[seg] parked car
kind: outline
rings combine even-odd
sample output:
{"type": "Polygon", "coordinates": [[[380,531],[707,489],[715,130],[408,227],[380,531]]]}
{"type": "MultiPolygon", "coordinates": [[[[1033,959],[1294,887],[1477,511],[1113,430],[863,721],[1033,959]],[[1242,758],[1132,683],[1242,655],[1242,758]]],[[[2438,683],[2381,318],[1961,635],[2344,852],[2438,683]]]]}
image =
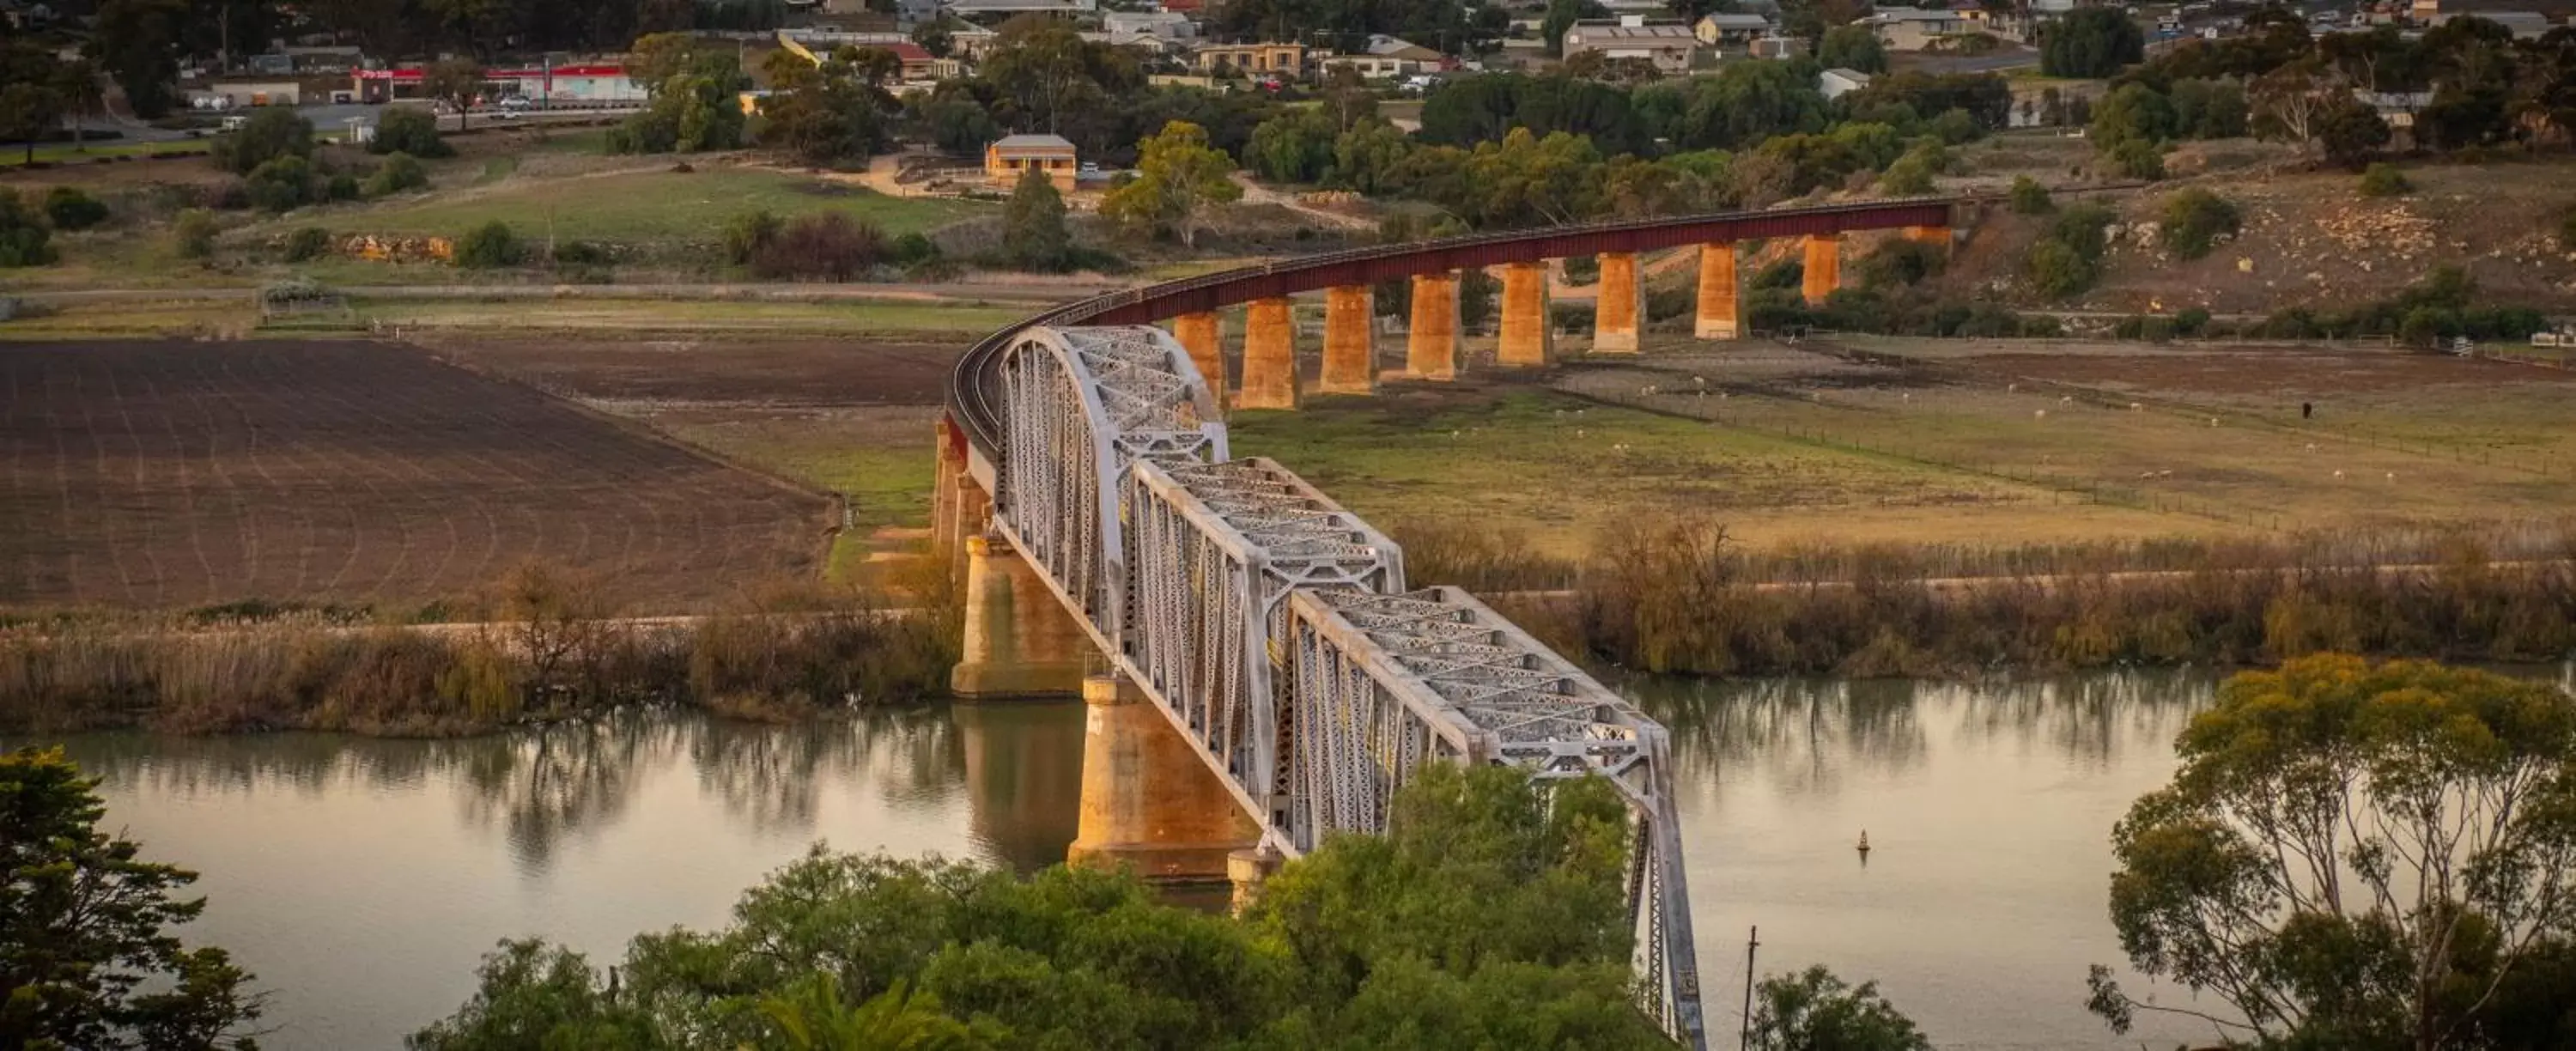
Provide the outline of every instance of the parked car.
{"type": "Polygon", "coordinates": [[[534,103],[525,97],[513,95],[500,100],[497,107],[503,114],[511,114],[524,113],[534,109],[534,103]]]}

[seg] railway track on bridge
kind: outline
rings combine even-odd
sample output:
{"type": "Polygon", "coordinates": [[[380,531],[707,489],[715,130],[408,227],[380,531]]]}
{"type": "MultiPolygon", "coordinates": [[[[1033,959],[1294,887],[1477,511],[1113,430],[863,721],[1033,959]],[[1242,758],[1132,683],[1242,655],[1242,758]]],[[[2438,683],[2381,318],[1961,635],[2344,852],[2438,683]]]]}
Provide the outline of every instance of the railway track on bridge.
{"type": "MultiPolygon", "coordinates": [[[[1024,615],[1036,607],[994,575],[1027,572],[1115,674],[1100,678],[1102,704],[1150,703],[1241,813],[1259,823],[1261,857],[1300,856],[1337,831],[1383,832],[1392,795],[1423,764],[1505,765],[1539,781],[1600,777],[1619,791],[1631,810],[1627,881],[1638,1009],[1687,1048],[1707,1046],[1666,730],[1627,701],[1463,591],[1406,581],[1401,547],[1276,462],[1231,457],[1217,389],[1177,338],[1148,322],[1309,291],[1579,254],[1636,252],[1773,237],[1837,235],[1850,230],[1952,226],[1955,211],[1989,198],[1925,198],[1613,222],[1385,245],[1275,262],[1104,294],[1044,311],[980,340],[957,362],[948,401],[970,478],[992,499],[968,571],[968,640],[986,639],[981,666],[1009,666],[990,640],[1045,631],[1024,615]],[[995,550],[1023,570],[994,569],[995,550]],[[1004,596],[986,611],[977,594],[1004,596]]],[[[1117,794],[1122,778],[1104,778],[1099,792],[1117,794]]]]}

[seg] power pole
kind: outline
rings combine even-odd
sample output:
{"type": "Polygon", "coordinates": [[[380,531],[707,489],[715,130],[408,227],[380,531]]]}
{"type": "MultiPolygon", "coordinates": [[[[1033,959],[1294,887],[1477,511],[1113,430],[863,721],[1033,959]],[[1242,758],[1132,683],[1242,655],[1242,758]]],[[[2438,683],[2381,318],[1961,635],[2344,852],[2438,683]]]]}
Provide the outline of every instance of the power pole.
{"type": "Polygon", "coordinates": [[[1739,1040],[1739,1048],[1749,1048],[1751,1019],[1751,1004],[1754,982],[1755,953],[1758,946],[1758,926],[1749,927],[1742,1021],[1739,1040]]]}

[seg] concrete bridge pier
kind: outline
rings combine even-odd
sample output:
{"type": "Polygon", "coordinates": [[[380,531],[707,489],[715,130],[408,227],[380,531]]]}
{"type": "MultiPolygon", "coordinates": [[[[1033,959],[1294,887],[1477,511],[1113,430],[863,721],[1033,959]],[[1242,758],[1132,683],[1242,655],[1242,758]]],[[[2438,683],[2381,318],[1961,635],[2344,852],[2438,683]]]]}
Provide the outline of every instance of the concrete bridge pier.
{"type": "Polygon", "coordinates": [[[1220,315],[1212,310],[1182,314],[1173,319],[1173,335],[1186,351],[1221,404],[1226,403],[1229,384],[1222,351],[1220,315]]]}
{"type": "Polygon", "coordinates": [[[1414,275],[1411,279],[1410,314],[1405,375],[1409,378],[1444,381],[1453,380],[1457,373],[1458,344],[1460,328],[1460,276],[1455,272],[1414,275]]]}
{"type": "Polygon", "coordinates": [[[1496,356],[1497,364],[1508,367],[1539,367],[1549,364],[1552,340],[1547,291],[1548,270],[1545,262],[1515,262],[1504,264],[1501,310],[1496,356]]]}
{"type": "Polygon", "coordinates": [[[1295,349],[1295,329],[1292,299],[1284,297],[1270,297],[1253,301],[1248,307],[1245,332],[1242,385],[1234,406],[1246,409],[1297,409],[1299,396],[1295,349]]]}
{"type": "Polygon", "coordinates": [[[1328,290],[1323,366],[1317,390],[1322,394],[1374,394],[1376,378],[1373,289],[1367,285],[1333,287],[1328,290]]]}
{"type": "Polygon", "coordinates": [[[991,498],[970,474],[965,435],[945,414],[936,423],[936,461],[932,515],[932,555],[950,567],[950,581],[953,586],[963,586],[968,568],[967,538],[984,533],[990,525],[991,498]]]}
{"type": "Polygon", "coordinates": [[[1733,340],[1739,338],[1739,310],[1736,248],[1732,241],[1700,245],[1696,315],[1693,335],[1702,340],[1733,340]]]}
{"type": "Polygon", "coordinates": [[[1640,333],[1645,314],[1636,253],[1631,252],[1606,252],[1598,255],[1599,283],[1595,311],[1594,353],[1635,353],[1639,350],[1640,333]]]}
{"type": "Polygon", "coordinates": [[[1230,909],[1235,916],[1241,917],[1258,902],[1268,879],[1284,864],[1285,856],[1265,843],[1253,847],[1235,850],[1226,859],[1227,877],[1232,886],[1230,909]]]}
{"type": "Polygon", "coordinates": [[[1235,797],[1135,683],[1115,674],[1081,680],[1087,716],[1077,834],[1066,855],[1068,864],[1104,868],[1131,866],[1141,877],[1158,882],[1220,882],[1230,877],[1229,856],[1259,843],[1260,829],[1237,807],[1235,797]]]}
{"type": "Polygon", "coordinates": [[[1802,293],[1805,303],[1810,306],[1823,305],[1832,292],[1840,288],[1840,234],[1815,234],[1807,237],[1805,242],[1802,293]]]}
{"type": "Polygon", "coordinates": [[[1038,569],[998,535],[968,536],[963,645],[960,662],[952,669],[951,692],[964,701],[1071,695],[1081,690],[1088,637],[1041,579],[1038,569]]]}

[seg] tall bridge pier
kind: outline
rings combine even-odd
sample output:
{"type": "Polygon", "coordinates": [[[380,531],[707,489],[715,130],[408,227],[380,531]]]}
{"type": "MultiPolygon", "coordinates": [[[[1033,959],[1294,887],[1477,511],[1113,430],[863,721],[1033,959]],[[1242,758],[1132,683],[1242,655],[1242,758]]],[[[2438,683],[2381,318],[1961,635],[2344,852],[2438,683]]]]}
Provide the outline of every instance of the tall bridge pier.
{"type": "Polygon", "coordinates": [[[1844,233],[1872,229],[1946,242],[1954,201],[1912,199],[1634,221],[1383,246],[1194,277],[1063,306],[982,340],[959,361],[942,427],[934,531],[965,592],[965,653],[951,684],[963,701],[1080,693],[1087,714],[1073,863],[1128,866],[1153,879],[1231,880],[1244,903],[1282,860],[1309,853],[1336,831],[1383,832],[1391,797],[1425,764],[1507,765],[1540,782],[1598,776],[1629,804],[1628,889],[1638,1009],[1686,1047],[1706,1047],[1666,730],[1462,590],[1409,584],[1399,546],[1276,462],[1229,455],[1225,408],[1296,409],[1302,398],[1293,295],[1324,293],[1321,392],[1364,395],[1376,389],[1373,286],[1411,281],[1404,376],[1434,382],[1458,375],[1461,273],[1500,270],[1497,364],[1540,367],[1552,360],[1547,261],[1590,254],[1602,263],[1592,349],[1599,354],[1637,354],[1645,321],[1646,254],[1680,248],[1699,257],[1694,336],[1723,341],[1743,334],[1737,242],[1801,238],[1808,300],[1819,303],[1839,286],[1844,233]],[[1220,310],[1244,306],[1242,375],[1229,393],[1220,310]]]}

